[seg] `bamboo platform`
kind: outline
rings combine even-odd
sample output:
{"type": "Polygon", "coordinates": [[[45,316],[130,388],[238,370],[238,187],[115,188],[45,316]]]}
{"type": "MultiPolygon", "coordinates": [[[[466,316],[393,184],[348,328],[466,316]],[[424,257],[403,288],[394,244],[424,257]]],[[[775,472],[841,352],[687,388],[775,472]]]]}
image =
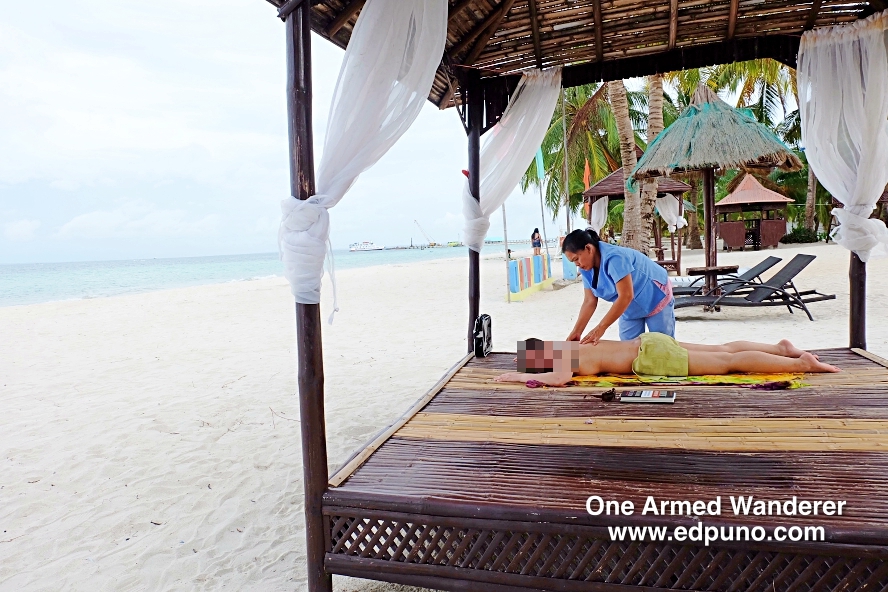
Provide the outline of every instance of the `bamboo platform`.
{"type": "Polygon", "coordinates": [[[861,350],[836,349],[817,352],[824,361],[842,367],[843,373],[805,375],[801,389],[766,391],[730,386],[680,386],[673,405],[632,405],[600,400],[603,388],[582,386],[542,389],[492,382],[493,376],[514,368],[513,353],[464,359],[403,417],[362,450],[332,477],[323,501],[327,530],[325,565],[328,572],[449,590],[556,590],[571,591],[684,590],[820,592],[888,591],[888,367],[888,362],[861,350]],[[778,527],[823,526],[825,541],[728,541],[612,540],[608,526],[694,526],[698,519],[686,515],[641,515],[647,496],[662,500],[722,500],[722,515],[698,517],[709,527],[761,526],[770,538],[778,527]],[[842,516],[733,515],[729,496],[753,496],[757,500],[845,500],[842,516]],[[589,515],[585,500],[593,494],[606,500],[633,501],[636,512],[630,516],[589,515]]]}

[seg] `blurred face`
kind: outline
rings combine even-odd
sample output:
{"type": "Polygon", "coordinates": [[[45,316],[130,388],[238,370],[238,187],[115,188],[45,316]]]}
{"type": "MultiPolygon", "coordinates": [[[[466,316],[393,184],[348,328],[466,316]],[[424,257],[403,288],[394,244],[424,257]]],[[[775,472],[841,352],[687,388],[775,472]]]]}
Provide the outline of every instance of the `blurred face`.
{"type": "Polygon", "coordinates": [[[554,356],[552,342],[544,342],[541,349],[526,349],[526,343],[521,340],[518,344],[518,370],[521,372],[551,370],[553,366],[554,356]]]}
{"type": "Polygon", "coordinates": [[[579,344],[575,342],[544,342],[541,349],[526,349],[525,342],[521,341],[518,345],[518,371],[523,372],[537,372],[569,369],[576,371],[579,367],[579,344]]]}
{"type": "Polygon", "coordinates": [[[581,269],[588,271],[594,268],[598,262],[598,251],[590,244],[579,252],[565,251],[564,254],[569,260],[581,269]]]}

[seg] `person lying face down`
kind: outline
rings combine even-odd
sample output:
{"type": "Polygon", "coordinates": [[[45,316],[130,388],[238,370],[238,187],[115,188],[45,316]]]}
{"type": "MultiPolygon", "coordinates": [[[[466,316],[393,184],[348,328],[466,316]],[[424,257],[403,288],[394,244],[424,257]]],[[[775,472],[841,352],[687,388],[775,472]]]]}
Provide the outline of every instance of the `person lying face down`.
{"type": "Polygon", "coordinates": [[[813,354],[798,349],[785,339],[774,345],[742,341],[737,341],[719,345],[680,343],[666,335],[658,333],[644,333],[637,339],[626,341],[600,340],[597,345],[583,345],[576,342],[556,342],[531,339],[519,343],[517,363],[519,371],[506,373],[494,378],[499,382],[525,382],[532,379],[551,386],[564,386],[574,375],[619,374],[637,374],[643,376],[663,376],[678,377],[740,373],[839,372],[840,368],[820,362],[813,354]]]}

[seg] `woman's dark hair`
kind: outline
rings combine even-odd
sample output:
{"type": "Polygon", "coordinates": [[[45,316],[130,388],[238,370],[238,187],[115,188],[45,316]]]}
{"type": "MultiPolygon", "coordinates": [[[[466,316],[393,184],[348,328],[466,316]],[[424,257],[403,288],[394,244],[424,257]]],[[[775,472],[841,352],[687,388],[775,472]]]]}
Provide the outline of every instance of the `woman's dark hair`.
{"type": "Polygon", "coordinates": [[[562,245],[562,252],[565,253],[567,252],[578,253],[584,250],[587,245],[591,244],[597,250],[599,247],[600,237],[593,229],[587,228],[586,230],[578,229],[571,232],[564,238],[562,245]]]}
{"type": "Polygon", "coordinates": [[[535,228],[532,234],[531,238],[533,238],[535,235],[539,234],[539,229],[537,228],[535,228]]]}

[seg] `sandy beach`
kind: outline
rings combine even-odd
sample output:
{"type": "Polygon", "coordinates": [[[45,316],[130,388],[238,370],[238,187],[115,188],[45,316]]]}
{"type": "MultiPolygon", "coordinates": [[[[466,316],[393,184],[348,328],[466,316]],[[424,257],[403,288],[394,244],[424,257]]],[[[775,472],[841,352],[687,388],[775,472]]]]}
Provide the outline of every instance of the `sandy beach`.
{"type": "MultiPolygon", "coordinates": [[[[274,278],[94,299],[0,308],[0,590],[230,590],[284,591],[305,589],[302,476],[294,355],[295,334],[292,296],[284,279],[274,278]]],[[[424,393],[465,352],[467,264],[463,258],[339,271],[339,311],[332,326],[325,325],[326,406],[329,459],[332,470],[424,393]]],[[[821,243],[764,252],[719,253],[719,261],[749,267],[771,253],[788,260],[801,251],[818,257],[797,279],[798,287],[836,294],[838,299],[810,305],[816,322],[778,307],[705,313],[697,309],[678,310],[677,338],[711,344],[738,339],[772,342],[788,337],[802,348],[845,347],[848,341],[848,251],[821,243]]],[[[582,295],[580,284],[537,294],[522,303],[505,303],[505,262],[490,256],[482,262],[482,311],[492,315],[495,349],[514,351],[516,340],[531,336],[563,340],[575,320],[582,295]]],[[[888,324],[880,303],[888,301],[888,260],[879,259],[868,264],[868,350],[888,358],[888,324]]],[[[336,577],[337,591],[379,592],[406,588],[336,577]]],[[[683,267],[703,264],[703,251],[685,252],[683,267]]],[[[332,309],[332,291],[325,280],[323,315],[332,309]]],[[[617,339],[616,326],[605,337],[617,339]]]]}

